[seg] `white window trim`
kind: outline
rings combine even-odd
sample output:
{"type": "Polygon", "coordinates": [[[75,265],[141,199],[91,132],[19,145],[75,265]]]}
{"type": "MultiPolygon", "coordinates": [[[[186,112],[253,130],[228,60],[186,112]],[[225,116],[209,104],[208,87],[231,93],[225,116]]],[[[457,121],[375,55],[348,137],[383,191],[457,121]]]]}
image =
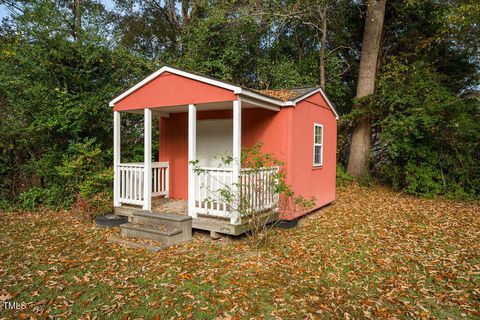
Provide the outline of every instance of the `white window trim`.
{"type": "Polygon", "coordinates": [[[323,150],[324,150],[323,144],[324,140],[324,128],[323,124],[315,123],[314,122],[313,135],[313,166],[316,167],[322,167],[323,165],[323,159],[324,154],[323,150]],[[316,146],[320,146],[321,147],[321,151],[320,156],[321,160],[320,163],[315,163],[315,148],[316,146]],[[316,129],[317,127],[321,127],[322,136],[321,137],[321,143],[319,144],[315,142],[316,129]]]}

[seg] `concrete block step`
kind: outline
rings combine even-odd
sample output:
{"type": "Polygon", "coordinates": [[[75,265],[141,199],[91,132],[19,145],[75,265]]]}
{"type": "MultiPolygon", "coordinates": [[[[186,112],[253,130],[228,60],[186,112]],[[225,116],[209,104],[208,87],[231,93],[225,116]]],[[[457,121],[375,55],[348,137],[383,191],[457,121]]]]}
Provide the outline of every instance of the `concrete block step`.
{"type": "Polygon", "coordinates": [[[153,225],[131,223],[127,223],[120,226],[122,235],[129,237],[145,239],[156,241],[163,243],[166,245],[172,245],[190,240],[185,237],[181,230],[177,229],[170,229],[153,225]]]}
{"type": "Polygon", "coordinates": [[[138,210],[132,213],[133,217],[133,222],[136,224],[142,224],[156,226],[163,226],[167,228],[173,229],[177,229],[181,230],[184,234],[186,238],[191,239],[192,233],[192,217],[185,215],[166,213],[153,212],[149,211],[138,210]]]}

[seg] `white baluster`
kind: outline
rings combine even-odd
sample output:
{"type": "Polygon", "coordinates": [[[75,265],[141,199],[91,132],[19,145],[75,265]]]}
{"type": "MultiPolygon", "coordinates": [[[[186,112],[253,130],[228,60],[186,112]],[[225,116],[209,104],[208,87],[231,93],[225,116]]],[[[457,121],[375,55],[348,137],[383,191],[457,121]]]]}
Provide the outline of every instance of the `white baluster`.
{"type": "Polygon", "coordinates": [[[133,169],[132,167],[128,167],[128,174],[129,186],[128,195],[128,199],[131,200],[133,199],[133,169]]]}
{"type": "Polygon", "coordinates": [[[123,199],[125,198],[126,186],[126,175],[125,168],[121,167],[121,185],[122,183],[121,198],[123,199]]]}
{"type": "Polygon", "coordinates": [[[165,177],[166,177],[165,181],[165,185],[164,189],[166,193],[166,197],[169,197],[169,170],[170,172],[169,168],[169,164],[167,164],[167,167],[165,169],[165,177]]]}

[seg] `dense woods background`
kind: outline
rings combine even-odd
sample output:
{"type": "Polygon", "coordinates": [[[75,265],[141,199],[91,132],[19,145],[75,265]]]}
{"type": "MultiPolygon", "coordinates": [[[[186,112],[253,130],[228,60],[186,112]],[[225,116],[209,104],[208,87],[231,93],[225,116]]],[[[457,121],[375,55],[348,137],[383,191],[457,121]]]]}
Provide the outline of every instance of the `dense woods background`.
{"type": "MultiPolygon", "coordinates": [[[[359,122],[366,119],[371,136],[366,169],[357,178],[364,182],[376,180],[408,193],[425,196],[442,195],[463,198],[480,198],[480,97],[479,93],[480,25],[480,7],[476,1],[417,0],[387,1],[376,66],[374,93],[360,98],[356,93],[365,23],[366,1],[292,0],[288,1],[118,0],[106,7],[105,2],[93,0],[0,0],[6,13],[0,28],[0,208],[18,207],[31,209],[40,204],[53,207],[70,205],[95,210],[108,203],[112,185],[112,112],[108,104],[109,100],[161,66],[167,64],[258,89],[322,85],[340,113],[338,148],[339,182],[351,179],[343,169],[347,165],[352,132],[359,122]]],[[[142,117],[131,116],[122,121],[123,159],[140,161],[143,153],[142,117]]]]}

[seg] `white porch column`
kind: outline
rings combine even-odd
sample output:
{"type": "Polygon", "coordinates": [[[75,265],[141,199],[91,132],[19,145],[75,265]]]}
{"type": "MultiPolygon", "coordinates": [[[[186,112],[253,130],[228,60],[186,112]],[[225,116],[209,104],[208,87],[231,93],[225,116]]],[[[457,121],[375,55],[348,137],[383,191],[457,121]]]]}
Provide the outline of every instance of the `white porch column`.
{"type": "Polygon", "coordinates": [[[152,110],[147,108],[148,109],[144,109],[144,186],[143,190],[144,192],[144,196],[143,209],[150,211],[151,209],[152,185],[152,155],[151,151],[152,137],[152,110]]]}
{"type": "MultiPolygon", "coordinates": [[[[240,181],[241,163],[241,101],[242,100],[238,99],[233,102],[233,146],[232,150],[233,160],[232,167],[233,165],[233,175],[232,179],[234,195],[235,194],[239,195],[239,191],[237,187],[240,181]]],[[[232,224],[238,224],[239,215],[238,212],[232,212],[231,221],[232,224]]]]}
{"type": "Polygon", "coordinates": [[[120,114],[118,111],[114,111],[113,136],[113,154],[114,176],[114,185],[113,196],[114,206],[120,206],[120,199],[119,201],[120,195],[120,174],[118,168],[119,163],[120,165],[121,157],[121,133],[120,135],[121,121],[120,114]]]}
{"type": "Polygon", "coordinates": [[[195,210],[195,191],[196,187],[195,182],[195,178],[194,165],[190,162],[196,160],[196,105],[190,104],[188,108],[188,214],[193,217],[197,217],[195,210]]]}

